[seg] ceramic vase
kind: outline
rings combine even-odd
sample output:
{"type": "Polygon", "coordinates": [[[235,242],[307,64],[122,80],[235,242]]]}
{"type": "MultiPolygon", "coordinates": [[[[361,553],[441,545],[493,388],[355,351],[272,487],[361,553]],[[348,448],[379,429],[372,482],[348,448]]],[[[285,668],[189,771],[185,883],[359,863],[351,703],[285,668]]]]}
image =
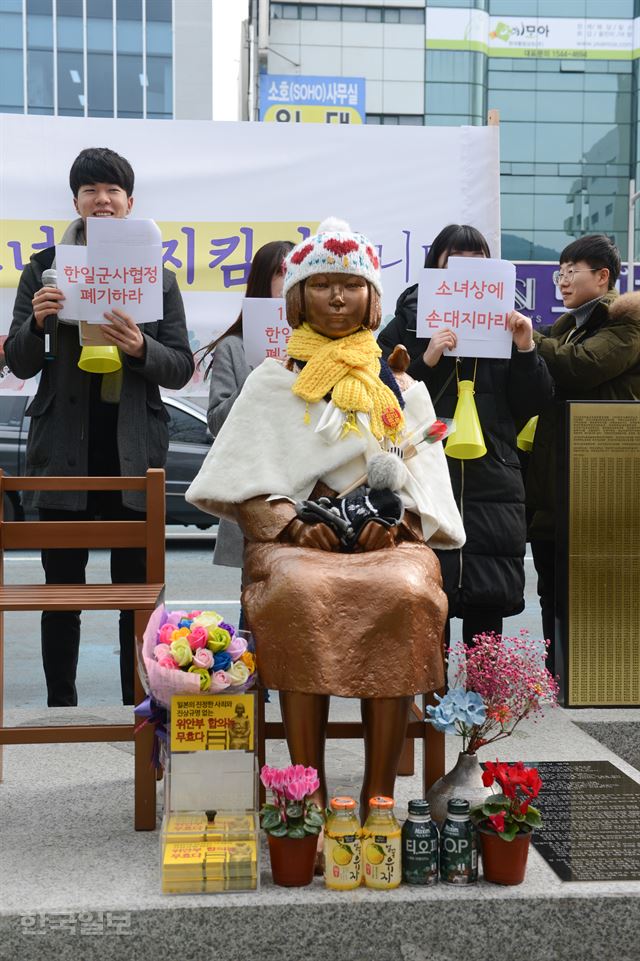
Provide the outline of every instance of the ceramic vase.
{"type": "Polygon", "coordinates": [[[476,754],[468,754],[461,752],[458,757],[455,767],[432,785],[427,794],[432,817],[440,826],[444,821],[447,814],[447,804],[450,799],[456,797],[468,800],[471,807],[482,802],[493,793],[491,789],[484,786],[482,782],[482,769],[476,754]]]}
{"type": "Polygon", "coordinates": [[[268,838],[272,875],[274,884],[288,887],[309,885],[313,879],[318,839],[318,835],[307,835],[303,838],[278,837],[268,834],[268,838]]]}
{"type": "Polygon", "coordinates": [[[505,885],[518,885],[524,880],[531,836],[530,830],[517,834],[513,840],[509,842],[505,841],[491,828],[480,827],[479,832],[484,876],[485,880],[493,883],[505,885]]]}

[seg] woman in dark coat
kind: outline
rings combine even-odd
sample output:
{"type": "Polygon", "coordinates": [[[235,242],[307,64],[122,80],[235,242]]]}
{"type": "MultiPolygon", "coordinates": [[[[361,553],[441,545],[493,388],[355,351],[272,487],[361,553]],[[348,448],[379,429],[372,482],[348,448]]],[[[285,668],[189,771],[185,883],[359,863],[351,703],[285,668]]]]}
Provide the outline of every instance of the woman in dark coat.
{"type": "MultiPolygon", "coordinates": [[[[419,338],[416,332],[418,284],[408,288],[398,299],[395,316],[377,338],[386,358],[399,343],[405,346],[411,359],[407,372],[415,379],[426,383],[438,417],[453,418],[457,402],[457,380],[475,380],[475,400],[487,450],[483,457],[467,461],[447,457],[454,495],[462,516],[467,537],[463,549],[438,553],[449,604],[449,617],[463,618],[463,640],[468,645],[475,634],[485,631],[502,632],[503,618],[520,613],[524,607],[524,559],[526,535],[524,488],[516,442],[518,430],[547,404],[553,393],[552,380],[532,341],[530,322],[515,311],[509,319],[514,341],[511,359],[467,358],[444,356],[443,351],[455,345],[455,331],[448,329],[437,331],[431,339],[419,338]]],[[[449,256],[490,256],[485,238],[475,228],[465,225],[449,225],[434,239],[424,266],[446,268],[449,256]]]]}

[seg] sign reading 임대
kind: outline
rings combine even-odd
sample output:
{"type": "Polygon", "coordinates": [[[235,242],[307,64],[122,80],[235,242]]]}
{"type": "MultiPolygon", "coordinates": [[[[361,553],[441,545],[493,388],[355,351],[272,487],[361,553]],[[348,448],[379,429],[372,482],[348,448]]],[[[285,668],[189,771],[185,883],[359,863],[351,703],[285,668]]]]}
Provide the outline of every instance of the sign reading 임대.
{"type": "Polygon", "coordinates": [[[438,329],[449,328],[455,331],[457,338],[456,348],[444,351],[448,356],[510,358],[512,346],[512,336],[507,325],[507,317],[513,309],[515,293],[515,266],[507,261],[484,258],[451,257],[447,269],[424,269],[419,283],[418,294],[417,333],[419,337],[431,338],[438,329]]]}
{"type": "Polygon", "coordinates": [[[91,324],[105,324],[104,314],[116,308],[129,313],[137,324],[152,322],[162,319],[162,243],[159,229],[153,221],[87,218],[87,245],[56,245],[57,282],[66,299],[59,319],[85,321],[91,324]]]}
{"type": "Polygon", "coordinates": [[[171,702],[171,752],[225,750],[254,751],[254,699],[252,694],[227,695],[223,694],[218,696],[188,695],[174,695],[171,702]]]}
{"type": "Polygon", "coordinates": [[[260,120],[267,122],[292,123],[361,124],[366,123],[365,102],[365,78],[261,74],[260,79],[260,120]]]}
{"type": "Polygon", "coordinates": [[[253,368],[257,366],[266,358],[283,359],[286,355],[286,346],[292,331],[286,320],[285,302],[283,298],[244,298],[242,307],[243,323],[243,344],[248,365],[253,368]]]}

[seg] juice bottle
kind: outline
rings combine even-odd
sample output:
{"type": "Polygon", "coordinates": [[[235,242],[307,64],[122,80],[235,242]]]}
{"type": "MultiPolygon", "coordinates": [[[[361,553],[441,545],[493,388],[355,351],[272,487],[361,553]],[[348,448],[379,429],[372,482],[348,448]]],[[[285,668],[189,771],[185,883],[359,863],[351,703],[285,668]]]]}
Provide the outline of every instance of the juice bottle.
{"type": "Polygon", "coordinates": [[[328,888],[336,890],[348,890],[359,887],[362,882],[361,827],[356,812],[356,801],[349,797],[336,797],[330,800],[330,812],[326,821],[324,835],[325,884],[328,888]]]}
{"type": "Polygon", "coordinates": [[[393,889],[401,884],[401,828],[393,813],[394,802],[392,798],[381,796],[370,799],[370,812],[363,829],[362,854],[364,869],[364,882],[367,887],[379,889],[393,889]]]}

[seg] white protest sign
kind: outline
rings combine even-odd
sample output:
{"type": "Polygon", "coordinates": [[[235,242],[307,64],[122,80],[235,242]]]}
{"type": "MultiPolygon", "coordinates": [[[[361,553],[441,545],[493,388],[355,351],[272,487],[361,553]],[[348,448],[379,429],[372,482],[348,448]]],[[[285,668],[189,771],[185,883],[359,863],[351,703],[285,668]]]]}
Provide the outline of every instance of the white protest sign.
{"type": "Polygon", "coordinates": [[[286,346],[292,331],[286,320],[285,302],[283,298],[244,298],[242,305],[243,327],[243,343],[247,362],[251,368],[258,366],[267,356],[282,360],[286,355],[286,346]]]}
{"type": "Polygon", "coordinates": [[[92,324],[105,324],[104,313],[117,308],[129,313],[138,325],[162,319],[162,249],[160,232],[153,221],[130,221],[126,219],[87,218],[87,246],[56,245],[56,262],[59,288],[65,294],[65,302],[59,318],[83,321],[92,324]]]}
{"type": "Polygon", "coordinates": [[[449,259],[447,269],[424,269],[419,283],[417,323],[417,333],[419,337],[431,338],[436,331],[445,328],[453,329],[458,337],[455,349],[444,351],[448,356],[510,358],[512,346],[512,336],[507,326],[507,317],[514,308],[516,271],[514,265],[508,261],[486,258],[453,257],[449,259]]]}

